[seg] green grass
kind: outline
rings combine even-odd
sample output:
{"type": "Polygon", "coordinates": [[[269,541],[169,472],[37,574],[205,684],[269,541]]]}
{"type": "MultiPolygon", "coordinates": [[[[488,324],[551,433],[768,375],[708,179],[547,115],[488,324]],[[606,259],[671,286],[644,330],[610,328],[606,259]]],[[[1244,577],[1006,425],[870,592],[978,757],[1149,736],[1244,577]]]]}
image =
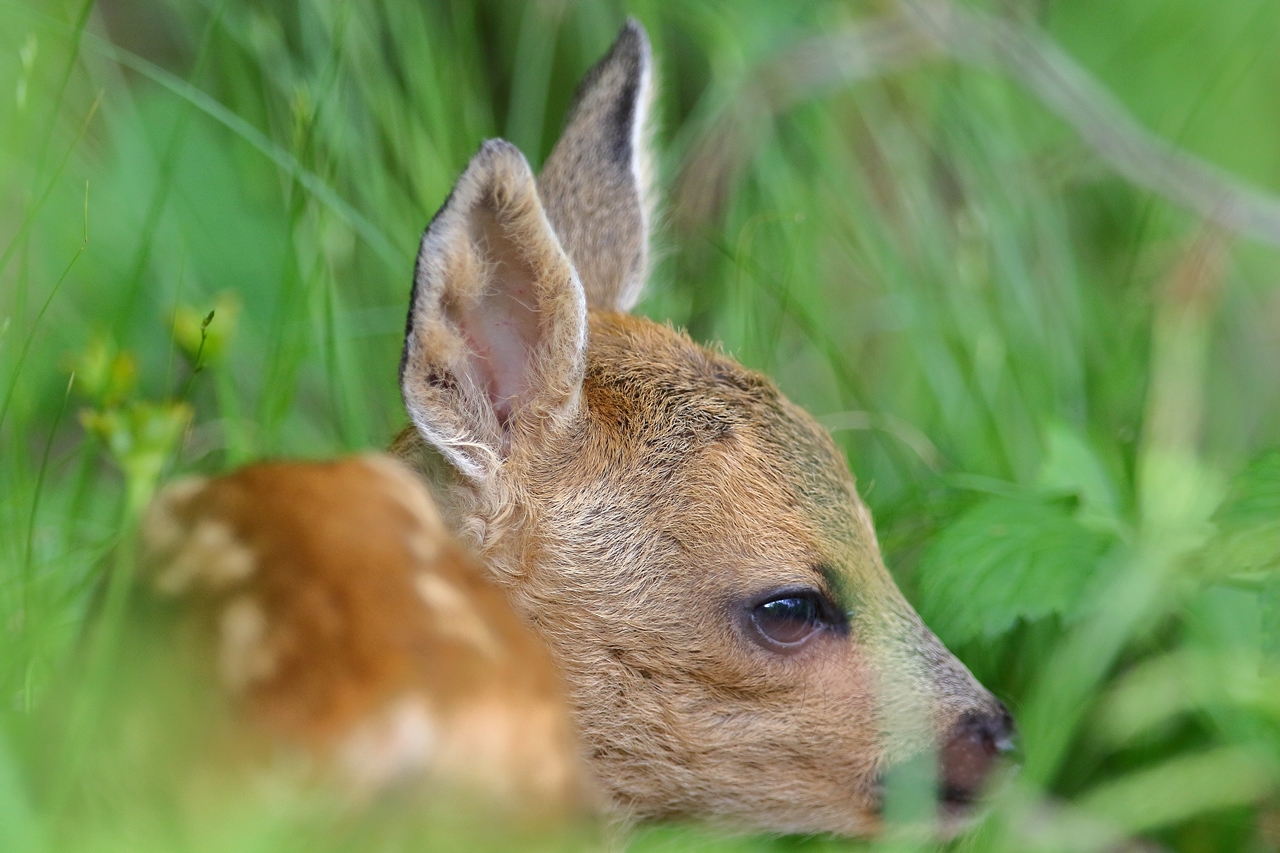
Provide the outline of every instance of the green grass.
{"type": "MultiPolygon", "coordinates": [[[[539,164],[554,141],[577,76],[605,49],[628,11],[649,27],[663,80],[658,109],[667,226],[643,313],[680,324],[765,372],[836,431],[875,515],[889,565],[928,623],[1013,709],[1023,730],[1024,767],[957,850],[1097,850],[1130,835],[1176,851],[1273,851],[1280,842],[1280,266],[1275,246],[1208,227],[1192,213],[1113,174],[1064,122],[1005,73],[932,57],[852,85],[801,87],[784,106],[739,125],[720,120],[777,69],[775,58],[804,39],[876,16],[890,4],[820,2],[449,3],[107,2],[0,0],[0,849],[450,849],[429,827],[333,817],[324,802],[252,796],[199,831],[166,825],[128,784],[94,793],[72,826],[64,800],[94,753],[74,727],[49,741],[51,706],[92,708],[104,686],[66,675],[101,643],[85,635],[86,613],[157,476],[219,470],[262,456],[318,457],[385,444],[404,419],[394,380],[416,239],[482,138],[508,136],[539,164]],[[694,163],[711,138],[723,180],[714,196],[694,163]]],[[[990,4],[1053,37],[1150,129],[1263,191],[1280,196],[1279,6],[1272,0],[1100,0],[990,4]]],[[[644,832],[634,850],[863,849],[827,839],[726,839],[677,827],[644,832]]],[[[930,847],[897,832],[875,849],[930,847]]]]}

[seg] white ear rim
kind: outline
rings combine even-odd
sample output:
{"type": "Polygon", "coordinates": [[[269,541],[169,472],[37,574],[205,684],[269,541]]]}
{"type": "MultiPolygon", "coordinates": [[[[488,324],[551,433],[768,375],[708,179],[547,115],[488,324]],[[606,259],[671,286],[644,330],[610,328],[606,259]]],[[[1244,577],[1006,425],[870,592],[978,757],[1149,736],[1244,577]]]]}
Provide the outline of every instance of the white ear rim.
{"type": "MultiPolygon", "coordinates": [[[[448,319],[444,302],[448,279],[456,269],[485,263],[468,240],[458,237],[467,233],[466,218],[486,194],[500,186],[525,197],[538,217],[535,227],[568,280],[550,301],[568,298],[570,306],[559,305],[558,319],[571,318],[571,323],[554,323],[539,347],[570,355],[571,363],[551,392],[552,400],[559,399],[552,426],[570,418],[579,408],[587,338],[587,303],[582,283],[546,216],[537,193],[536,180],[523,154],[509,141],[494,139],[484,142],[425,231],[417,255],[400,370],[400,389],[410,419],[420,436],[466,478],[480,483],[491,479],[502,467],[509,438],[490,402],[483,382],[467,367],[478,355],[467,347],[465,337],[448,319]],[[446,366],[456,383],[449,392],[435,391],[429,375],[433,366],[421,350],[427,337],[434,337],[437,349],[446,352],[446,366]],[[446,393],[451,406],[443,405],[446,393]]],[[[524,431],[525,422],[535,421],[538,428],[546,428],[545,412],[536,412],[534,417],[515,420],[513,430],[524,431]]]]}
{"type": "Polygon", "coordinates": [[[655,95],[652,52],[644,26],[629,16],[624,28],[637,33],[641,44],[640,57],[641,71],[630,136],[631,155],[630,170],[638,193],[644,245],[645,263],[621,289],[615,302],[619,311],[630,312],[640,300],[652,268],[652,226],[656,204],[656,168],[652,151],[653,123],[654,119],[652,107],[655,95]]]}

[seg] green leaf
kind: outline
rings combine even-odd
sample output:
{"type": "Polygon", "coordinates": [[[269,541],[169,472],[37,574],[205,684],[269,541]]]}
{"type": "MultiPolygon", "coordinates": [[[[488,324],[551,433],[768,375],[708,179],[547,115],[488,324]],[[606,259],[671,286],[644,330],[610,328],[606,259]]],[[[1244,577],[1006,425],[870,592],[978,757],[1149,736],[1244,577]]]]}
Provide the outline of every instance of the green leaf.
{"type": "Polygon", "coordinates": [[[1261,594],[1261,637],[1264,660],[1274,669],[1280,669],[1280,576],[1273,575],[1264,582],[1261,594]]]}
{"type": "Polygon", "coordinates": [[[1115,538],[1083,524],[1066,505],[1028,495],[1027,499],[995,498],[978,505],[947,527],[927,550],[919,565],[921,615],[945,642],[963,642],[978,638],[993,638],[1011,629],[1018,619],[1034,620],[1055,614],[1070,618],[1075,614],[1100,558],[1115,538]]]}
{"type": "Polygon", "coordinates": [[[1226,498],[1213,517],[1218,532],[1206,546],[1204,564],[1211,574],[1218,577],[1271,574],[1280,570],[1280,451],[1272,451],[1257,459],[1232,480],[1226,498]]]}
{"type": "Polygon", "coordinates": [[[1076,802],[1081,809],[1097,814],[1127,833],[1144,832],[1186,820],[1192,816],[1252,804],[1273,795],[1280,777],[1274,757],[1263,743],[1246,746],[1223,746],[1197,753],[1186,752],[1100,784],[1080,796],[1076,802]]]}
{"type": "Polygon", "coordinates": [[[1045,429],[1045,457],[1038,475],[1037,484],[1041,490],[1047,493],[1075,494],[1080,500],[1079,520],[1088,526],[1104,530],[1118,530],[1120,526],[1118,491],[1104,464],[1086,438],[1073,428],[1056,421],[1045,429]]]}

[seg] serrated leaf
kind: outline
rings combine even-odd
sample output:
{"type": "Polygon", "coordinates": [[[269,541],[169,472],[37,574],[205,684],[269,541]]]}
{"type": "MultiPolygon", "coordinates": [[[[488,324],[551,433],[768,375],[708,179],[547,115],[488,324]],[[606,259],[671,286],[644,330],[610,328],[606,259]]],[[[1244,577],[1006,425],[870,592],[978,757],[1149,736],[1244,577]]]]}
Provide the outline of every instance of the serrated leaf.
{"type": "Polygon", "coordinates": [[[1070,618],[1075,613],[1101,556],[1114,538],[1080,523],[1066,506],[1030,496],[1024,500],[997,497],[973,508],[946,528],[924,554],[919,567],[921,615],[945,642],[964,642],[981,637],[993,638],[1009,630],[1019,618],[1033,620],[1056,614],[1070,618]]]}
{"type": "Polygon", "coordinates": [[[1038,485],[1043,491],[1076,494],[1080,498],[1083,512],[1113,527],[1117,524],[1118,504],[1117,489],[1104,464],[1085,437],[1076,430],[1062,423],[1051,423],[1045,430],[1045,455],[1038,477],[1038,485]]]}
{"type": "Polygon", "coordinates": [[[1205,564],[1214,576],[1270,574],[1280,571],[1280,451],[1272,451],[1257,459],[1231,481],[1227,496],[1213,518],[1218,531],[1205,548],[1205,564]]]}

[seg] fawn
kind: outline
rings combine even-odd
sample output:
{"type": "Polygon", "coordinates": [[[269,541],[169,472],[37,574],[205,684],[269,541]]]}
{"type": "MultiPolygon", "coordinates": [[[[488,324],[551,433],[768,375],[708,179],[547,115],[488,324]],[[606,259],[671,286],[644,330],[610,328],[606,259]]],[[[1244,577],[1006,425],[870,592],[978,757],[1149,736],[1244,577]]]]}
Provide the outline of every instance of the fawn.
{"type": "Polygon", "coordinates": [[[913,757],[936,755],[942,811],[964,813],[1013,735],[1010,714],[927,629],[897,589],[883,565],[869,511],[830,436],[763,376],[667,327],[630,314],[646,278],[653,203],[647,117],[653,90],[648,37],[631,21],[580,85],[562,136],[537,179],[518,149],[498,139],[483,144],[428,227],[417,258],[399,375],[410,422],[386,458],[253,467],[220,479],[175,483],[155,501],[142,534],[160,596],[200,595],[223,683],[253,721],[333,757],[342,770],[373,789],[408,771],[550,803],[576,802],[594,790],[600,807],[623,819],[692,818],[750,829],[863,835],[878,828],[886,769],[913,757]]]}

